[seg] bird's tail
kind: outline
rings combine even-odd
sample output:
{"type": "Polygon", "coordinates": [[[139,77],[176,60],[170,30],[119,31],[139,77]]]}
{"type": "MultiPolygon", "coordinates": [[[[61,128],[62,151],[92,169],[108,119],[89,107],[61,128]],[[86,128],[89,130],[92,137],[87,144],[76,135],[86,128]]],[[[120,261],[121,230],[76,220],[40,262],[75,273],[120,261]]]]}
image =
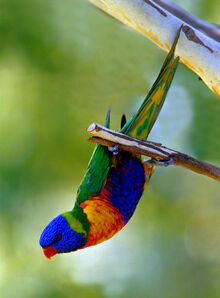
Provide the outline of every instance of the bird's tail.
{"type": "Polygon", "coordinates": [[[179,57],[174,58],[174,54],[176,46],[180,33],[182,26],[178,32],[175,39],[173,44],[166,58],[159,74],[156,80],[151,89],[144,100],[141,106],[135,115],[125,124],[121,130],[121,134],[122,133],[138,138],[142,139],[146,139],[152,128],[158,116],[164,102],[165,98],[170,86],[176,70],[179,61],[179,57]]]}

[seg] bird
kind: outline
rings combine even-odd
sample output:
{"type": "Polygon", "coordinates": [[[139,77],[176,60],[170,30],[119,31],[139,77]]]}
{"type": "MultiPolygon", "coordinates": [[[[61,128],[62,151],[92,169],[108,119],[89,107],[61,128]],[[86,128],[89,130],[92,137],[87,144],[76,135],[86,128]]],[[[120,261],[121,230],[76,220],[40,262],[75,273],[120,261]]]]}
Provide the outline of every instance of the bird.
{"type": "MultiPolygon", "coordinates": [[[[44,255],[51,260],[54,255],[71,252],[81,249],[96,245],[111,238],[124,227],[132,216],[141,197],[155,169],[155,164],[152,160],[144,161],[141,155],[131,153],[100,145],[96,145],[84,177],[78,189],[75,203],[73,209],[63,213],[54,218],[44,229],[40,237],[39,243],[43,250],[44,255]]],[[[175,57],[174,53],[181,29],[180,27],[172,46],[163,64],[159,74],[152,87],[138,110],[130,120],[126,121],[125,115],[122,116],[120,133],[136,138],[143,139],[147,138],[157,118],[162,107],[176,70],[179,61],[179,57],[175,57]]],[[[109,128],[110,124],[110,111],[109,109],[105,122],[105,127],[109,128]]]]}

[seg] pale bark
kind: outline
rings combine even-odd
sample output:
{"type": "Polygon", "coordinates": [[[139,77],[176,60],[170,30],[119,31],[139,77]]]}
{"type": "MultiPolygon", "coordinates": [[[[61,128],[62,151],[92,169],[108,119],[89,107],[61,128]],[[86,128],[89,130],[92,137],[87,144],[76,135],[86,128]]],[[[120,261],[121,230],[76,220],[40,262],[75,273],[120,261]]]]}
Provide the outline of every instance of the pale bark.
{"type": "Polygon", "coordinates": [[[195,72],[203,81],[216,95],[220,97],[220,43],[217,41],[219,32],[217,27],[210,24],[210,28],[207,23],[201,21],[193,17],[193,19],[184,11],[178,8],[178,18],[175,14],[176,5],[173,11],[171,7],[168,12],[169,5],[169,1],[154,0],[155,2],[151,0],[88,0],[115,18],[146,36],[167,52],[169,51],[178,30],[182,24],[184,24],[182,30],[176,49],[176,55],[180,57],[180,61],[195,72]],[[204,27],[206,27],[210,30],[216,31],[216,40],[214,40],[211,31],[205,34],[198,30],[197,27],[205,33],[204,27]],[[184,17],[184,14],[189,17],[188,18],[184,17]],[[162,2],[165,3],[162,7],[162,2]],[[182,11],[182,16],[179,15],[182,11]]]}
{"type": "MultiPolygon", "coordinates": [[[[217,41],[220,42],[220,27],[216,25],[208,23],[201,19],[197,18],[175,4],[168,0],[153,0],[153,2],[155,2],[160,6],[164,8],[180,19],[187,23],[193,27],[198,29],[204,33],[208,36],[217,41]]],[[[183,4],[184,6],[184,1],[183,4]]]]}

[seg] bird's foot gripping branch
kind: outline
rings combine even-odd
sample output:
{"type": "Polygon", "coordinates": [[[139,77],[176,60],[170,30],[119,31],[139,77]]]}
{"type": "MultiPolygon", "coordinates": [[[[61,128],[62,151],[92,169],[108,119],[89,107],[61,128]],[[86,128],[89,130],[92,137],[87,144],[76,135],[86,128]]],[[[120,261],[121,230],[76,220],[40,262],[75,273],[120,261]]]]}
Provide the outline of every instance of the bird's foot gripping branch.
{"type": "Polygon", "coordinates": [[[142,140],[126,135],[120,133],[109,129],[102,126],[96,123],[92,123],[86,131],[94,136],[88,139],[90,141],[104,146],[113,147],[117,145],[118,150],[128,151],[129,152],[144,155],[156,160],[155,165],[162,165],[163,163],[167,166],[170,164],[183,167],[195,172],[209,177],[218,181],[220,181],[220,168],[210,164],[198,160],[188,155],[166,147],[158,143],[142,140]],[[172,163],[168,162],[172,159],[172,163]]]}

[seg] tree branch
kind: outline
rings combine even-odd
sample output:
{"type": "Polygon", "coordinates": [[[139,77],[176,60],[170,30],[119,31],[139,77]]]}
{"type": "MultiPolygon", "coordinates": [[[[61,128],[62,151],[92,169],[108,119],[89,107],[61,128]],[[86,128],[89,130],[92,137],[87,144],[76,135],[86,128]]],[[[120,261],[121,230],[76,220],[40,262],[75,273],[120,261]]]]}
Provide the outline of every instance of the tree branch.
{"type": "MultiPolygon", "coordinates": [[[[176,50],[176,55],[180,57],[181,62],[194,71],[215,94],[220,97],[220,43],[211,38],[211,32],[204,34],[196,28],[199,28],[204,31],[204,27],[208,27],[207,23],[203,22],[203,30],[201,26],[200,20],[191,16],[178,7],[178,14],[177,11],[177,6],[169,6],[169,12],[168,9],[168,1],[150,0],[88,0],[103,10],[123,23],[138,31],[149,38],[168,53],[175,37],[176,33],[184,21],[184,25],[182,31],[176,50]],[[167,4],[166,8],[164,3],[162,7],[162,2],[167,4]]],[[[217,34],[218,32],[217,27],[215,27],[217,34]]]]}
{"type": "Polygon", "coordinates": [[[100,144],[106,146],[110,146],[119,145],[119,150],[123,150],[138,154],[145,155],[151,158],[163,161],[168,161],[173,158],[173,165],[181,166],[195,172],[209,177],[218,181],[220,181],[220,168],[210,164],[198,160],[190,156],[172,149],[170,149],[158,143],[151,142],[138,139],[113,131],[102,126],[96,123],[92,123],[87,130],[87,132],[93,135],[89,140],[89,141],[100,144]]]}

